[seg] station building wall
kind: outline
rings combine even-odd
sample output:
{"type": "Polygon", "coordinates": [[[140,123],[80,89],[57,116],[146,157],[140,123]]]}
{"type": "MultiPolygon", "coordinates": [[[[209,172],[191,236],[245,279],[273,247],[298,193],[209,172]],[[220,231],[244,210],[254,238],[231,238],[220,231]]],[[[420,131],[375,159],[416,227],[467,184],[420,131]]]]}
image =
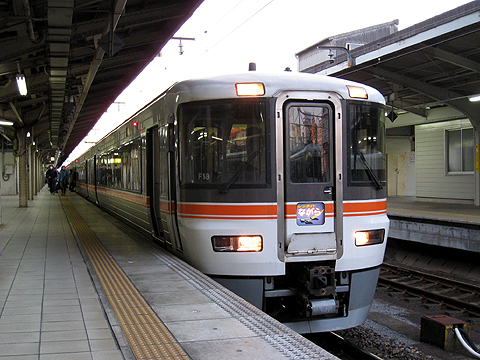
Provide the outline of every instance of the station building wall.
{"type": "Polygon", "coordinates": [[[386,141],[387,171],[387,190],[388,196],[416,196],[416,184],[415,161],[415,152],[412,148],[411,141],[408,136],[387,136],[386,141]]]}
{"type": "Polygon", "coordinates": [[[447,131],[473,128],[470,121],[466,119],[464,120],[456,120],[445,122],[417,125],[415,127],[415,151],[416,187],[416,197],[463,200],[474,200],[474,188],[475,181],[473,171],[460,173],[448,173],[447,162],[447,131]]]}

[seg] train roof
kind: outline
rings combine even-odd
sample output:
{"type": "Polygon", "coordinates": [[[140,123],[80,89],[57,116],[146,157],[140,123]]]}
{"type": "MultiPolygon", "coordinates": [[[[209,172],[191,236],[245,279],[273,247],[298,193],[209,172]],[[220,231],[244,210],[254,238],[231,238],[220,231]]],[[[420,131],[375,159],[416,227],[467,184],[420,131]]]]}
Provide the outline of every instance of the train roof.
{"type": "MultiPolygon", "coordinates": [[[[366,85],[351,81],[323,75],[293,72],[267,73],[252,71],[250,72],[187,80],[181,81],[173,85],[127,119],[98,142],[104,144],[104,140],[109,138],[111,134],[131,121],[140,117],[150,118],[150,110],[162,99],[171,106],[175,106],[185,102],[220,99],[237,98],[235,84],[242,83],[263,83],[265,87],[265,94],[261,97],[273,97],[285,91],[301,91],[334,92],[346,99],[350,99],[347,85],[362,87],[367,91],[368,101],[386,104],[383,95],[375,89],[366,85]]],[[[87,156],[95,146],[83,153],[80,157],[87,156]]]]}
{"type": "Polygon", "coordinates": [[[253,71],[244,73],[225,75],[201,79],[196,79],[181,81],[170,88],[166,93],[172,93],[179,97],[177,102],[181,103],[190,101],[216,99],[229,98],[234,98],[238,97],[235,89],[235,84],[240,83],[249,83],[256,82],[263,83],[265,87],[265,97],[272,97],[284,91],[316,91],[335,92],[345,99],[349,99],[349,95],[347,85],[363,87],[367,92],[369,101],[381,103],[385,103],[383,95],[375,89],[366,85],[346,80],[328,76],[312,74],[291,72],[273,73],[264,73],[253,71]]]}

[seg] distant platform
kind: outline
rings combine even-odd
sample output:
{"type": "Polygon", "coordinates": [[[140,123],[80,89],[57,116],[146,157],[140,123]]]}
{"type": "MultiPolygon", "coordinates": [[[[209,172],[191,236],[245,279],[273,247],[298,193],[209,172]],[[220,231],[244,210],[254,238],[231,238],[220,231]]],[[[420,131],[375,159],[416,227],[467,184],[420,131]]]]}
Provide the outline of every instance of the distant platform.
{"type": "Polygon", "coordinates": [[[432,245],[474,252],[480,252],[480,207],[474,206],[472,202],[454,201],[449,202],[410,197],[388,197],[387,202],[387,213],[391,221],[389,237],[403,240],[419,242],[432,245]]]}

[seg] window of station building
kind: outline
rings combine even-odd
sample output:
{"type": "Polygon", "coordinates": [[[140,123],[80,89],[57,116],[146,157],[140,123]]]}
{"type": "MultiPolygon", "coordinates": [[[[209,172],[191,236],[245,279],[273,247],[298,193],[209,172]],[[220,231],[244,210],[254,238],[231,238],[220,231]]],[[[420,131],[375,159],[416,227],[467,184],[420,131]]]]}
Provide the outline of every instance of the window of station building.
{"type": "Polygon", "coordinates": [[[474,161],[475,157],[474,142],[474,133],[473,128],[466,128],[468,129],[454,130],[446,130],[446,172],[450,174],[459,173],[470,173],[474,171],[474,161]]]}

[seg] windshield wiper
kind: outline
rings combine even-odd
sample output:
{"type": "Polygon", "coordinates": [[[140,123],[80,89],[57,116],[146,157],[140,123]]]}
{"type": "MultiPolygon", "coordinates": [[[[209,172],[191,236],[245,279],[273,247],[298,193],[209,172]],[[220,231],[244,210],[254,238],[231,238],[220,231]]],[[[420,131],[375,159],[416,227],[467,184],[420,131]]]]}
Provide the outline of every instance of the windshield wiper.
{"type": "Polygon", "coordinates": [[[359,150],[355,150],[356,154],[359,155],[361,161],[366,171],[370,178],[375,184],[376,189],[378,190],[383,189],[383,187],[380,182],[380,181],[376,175],[371,167],[366,160],[363,154],[359,150]]]}
{"type": "Polygon", "coordinates": [[[235,183],[240,175],[245,171],[248,166],[260,153],[260,151],[255,151],[250,157],[243,165],[230,179],[219,191],[222,195],[223,194],[227,193],[229,188],[235,183]]]}

